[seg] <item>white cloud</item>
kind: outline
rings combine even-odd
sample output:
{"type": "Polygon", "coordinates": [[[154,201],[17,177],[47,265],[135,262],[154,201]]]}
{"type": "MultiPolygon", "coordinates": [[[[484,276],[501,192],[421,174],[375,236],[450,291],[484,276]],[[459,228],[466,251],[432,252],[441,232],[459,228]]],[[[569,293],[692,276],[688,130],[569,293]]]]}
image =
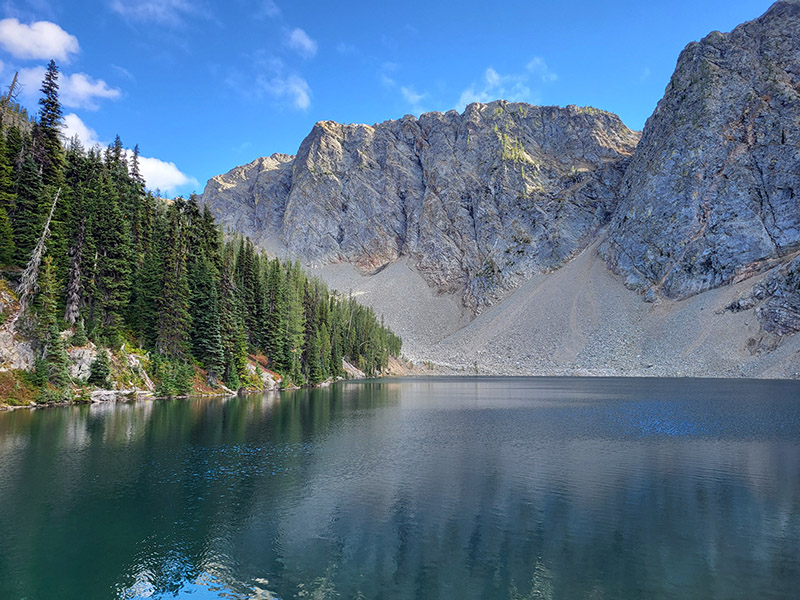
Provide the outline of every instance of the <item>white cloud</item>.
{"type": "Polygon", "coordinates": [[[389,75],[394,74],[399,68],[398,64],[391,62],[382,63],[378,72],[379,78],[383,86],[387,88],[394,88],[397,84],[394,78],[389,75]]]}
{"type": "Polygon", "coordinates": [[[166,25],[179,25],[183,23],[185,17],[199,13],[198,3],[190,0],[111,0],[110,7],[116,13],[131,21],[148,22],[166,25]]]}
{"type": "Polygon", "coordinates": [[[308,36],[308,34],[303,30],[299,28],[296,28],[290,32],[288,42],[289,47],[297,52],[303,57],[310,58],[316,54],[318,47],[316,42],[308,36]]]}
{"type": "Polygon", "coordinates": [[[98,138],[96,131],[88,126],[74,113],[70,113],[64,117],[61,132],[63,137],[67,140],[77,137],[86,148],[91,148],[97,145],[103,145],[98,138]]]}
{"type": "Polygon", "coordinates": [[[64,30],[57,24],[47,21],[37,21],[29,25],[24,24],[15,18],[7,18],[0,21],[0,46],[15,57],[22,59],[52,59],[67,63],[71,55],[75,54],[80,50],[77,38],[64,30]]]}
{"type": "Polygon", "coordinates": [[[644,81],[649,78],[651,74],[651,70],[649,67],[645,67],[642,71],[640,77],[640,81],[644,81]]]}
{"type": "Polygon", "coordinates": [[[526,65],[526,69],[533,74],[538,76],[543,83],[552,83],[558,79],[558,75],[549,68],[545,60],[541,57],[536,56],[526,65]]]}
{"type": "Polygon", "coordinates": [[[65,77],[60,77],[61,101],[65,106],[93,110],[98,108],[95,99],[118,99],[121,95],[121,91],[116,88],[112,88],[102,79],[96,80],[83,73],[77,73],[65,77]]]}
{"type": "Polygon", "coordinates": [[[308,82],[300,75],[288,71],[283,61],[277,58],[259,53],[252,57],[251,63],[254,67],[254,72],[249,74],[238,70],[233,70],[228,76],[225,81],[228,86],[243,97],[249,100],[261,100],[265,97],[271,97],[281,103],[288,102],[294,109],[305,110],[310,106],[312,93],[308,82]]]}
{"type": "Polygon", "coordinates": [[[400,90],[403,97],[412,107],[413,112],[419,114],[425,111],[420,102],[428,95],[425,93],[418,93],[413,87],[407,86],[401,86],[400,90]]]}
{"type": "Polygon", "coordinates": [[[267,80],[261,80],[260,83],[264,90],[277,99],[289,99],[294,107],[301,110],[307,109],[310,105],[310,100],[311,90],[309,85],[302,77],[295,75],[290,75],[287,77],[277,77],[267,80]]]}
{"type": "Polygon", "coordinates": [[[535,96],[527,85],[527,77],[523,75],[502,75],[489,66],[484,73],[484,80],[481,85],[473,85],[462,92],[457,105],[457,110],[463,110],[467,104],[474,102],[490,102],[494,100],[501,99],[512,101],[525,101],[530,102],[535,100],[535,96]]]}
{"type": "Polygon", "coordinates": [[[403,96],[409,103],[413,104],[417,104],[427,95],[424,93],[418,93],[411,87],[401,86],[401,92],[403,96]]]}
{"type": "Polygon", "coordinates": [[[271,18],[277,18],[282,13],[279,7],[273,0],[265,0],[262,5],[260,12],[260,16],[265,16],[271,18]]]}
{"type": "Polygon", "coordinates": [[[378,72],[379,79],[384,87],[394,92],[399,91],[404,100],[411,105],[412,112],[416,114],[420,114],[425,111],[420,102],[429,95],[424,92],[419,92],[413,87],[409,85],[400,85],[393,77],[388,76],[399,71],[400,65],[390,62],[384,62],[381,66],[378,72]]]}
{"type": "Polygon", "coordinates": [[[183,173],[173,162],[162,161],[161,159],[139,156],[139,163],[140,171],[145,181],[147,188],[152,190],[159,189],[164,192],[173,193],[179,188],[191,185],[197,187],[199,184],[196,179],[183,173]]]}
{"type": "Polygon", "coordinates": [[[489,66],[484,73],[482,82],[473,84],[462,92],[455,108],[462,111],[467,105],[473,102],[487,103],[499,99],[503,99],[514,102],[522,102],[537,103],[541,101],[537,90],[531,89],[530,77],[535,77],[543,84],[548,84],[557,80],[557,74],[550,70],[545,61],[540,57],[534,57],[526,66],[522,73],[502,74],[489,66]]]}
{"type": "MultiPolygon", "coordinates": [[[[89,110],[95,110],[99,108],[97,99],[118,99],[121,95],[121,90],[111,87],[102,79],[95,79],[84,73],[77,73],[69,75],[60,72],[58,77],[59,91],[59,99],[63,106],[71,108],[81,108],[89,110]]],[[[23,95],[32,98],[37,96],[46,72],[45,66],[19,70],[19,76],[23,95]]]]}
{"type": "Polygon", "coordinates": [[[109,65],[120,75],[132,81],[136,81],[135,76],[127,69],[121,66],[114,64],[109,65]]]}
{"type": "MultiPolygon", "coordinates": [[[[182,187],[191,185],[196,187],[200,184],[196,179],[184,173],[172,162],[164,161],[156,158],[139,156],[139,167],[147,188],[153,190],[158,189],[167,193],[173,193],[182,187]]],[[[62,136],[68,140],[77,136],[85,148],[91,148],[98,145],[105,147],[109,145],[99,140],[96,131],[87,125],[73,112],[64,117],[62,129],[62,136]]],[[[125,150],[129,161],[132,157],[132,150],[125,150]]]]}

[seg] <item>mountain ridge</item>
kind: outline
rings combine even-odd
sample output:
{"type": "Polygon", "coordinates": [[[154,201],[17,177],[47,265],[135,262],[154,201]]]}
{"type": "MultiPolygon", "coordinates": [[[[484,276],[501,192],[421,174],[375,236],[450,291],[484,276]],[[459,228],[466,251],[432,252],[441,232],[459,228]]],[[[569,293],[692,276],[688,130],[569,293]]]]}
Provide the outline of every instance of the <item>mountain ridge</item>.
{"type": "Polygon", "coordinates": [[[588,107],[539,107],[502,101],[468,106],[463,112],[430,113],[369,126],[318,122],[295,156],[259,173],[255,180],[240,180],[242,166],[211,180],[202,198],[221,220],[272,250],[299,257],[316,267],[332,286],[372,294],[364,299],[386,315],[416,357],[469,367],[482,361],[459,331],[480,331],[473,340],[496,339],[483,313],[514,315],[507,338],[516,340],[517,350],[475,342],[496,372],[504,372],[501,354],[521,373],[576,369],[602,370],[602,363],[615,364],[614,345],[630,346],[626,336],[641,335],[639,352],[620,362],[615,373],[646,374],[638,356],[654,357],[646,345],[680,357],[664,357],[662,374],[797,374],[800,369],[796,332],[800,331],[800,212],[796,193],[800,180],[800,0],[782,0],[760,17],[725,33],[714,32],[684,48],[664,95],[641,134],[628,130],[616,115],[588,107]],[[564,296],[561,302],[547,279],[564,270],[578,279],[590,271],[571,266],[578,256],[586,264],[604,263],[614,277],[594,275],[604,293],[633,321],[643,324],[635,331],[622,326],[611,329],[570,301],[570,293],[591,300],[585,288],[560,275],[564,296]],[[452,302],[468,307],[470,315],[441,319],[442,335],[427,325],[414,322],[418,313],[443,315],[452,302]],[[563,324],[567,339],[558,343],[559,330],[527,326],[551,318],[563,324]],[[709,299],[690,300],[714,291],[714,317],[700,312],[709,299]],[[766,366],[767,356],[783,345],[782,367],[766,366]],[[407,266],[392,270],[396,281],[381,276],[380,270],[401,261],[407,266]],[[429,298],[411,272],[419,273],[436,294],[429,298]],[[637,302],[613,292],[615,276],[637,302]],[[529,303],[524,294],[550,298],[546,304],[529,303]],[[409,300],[401,306],[391,290],[402,290],[409,300]],[[595,353],[593,335],[607,341],[595,353]],[[714,347],[715,337],[734,348],[714,347]],[[671,343],[658,342],[660,327],[671,343]],[[698,371],[687,362],[691,360],[706,365],[698,371]],[[525,330],[529,337],[516,339],[515,332],[525,330]],[[520,310],[500,310],[508,302],[520,310]]]}
{"type": "Polygon", "coordinates": [[[595,109],[575,107],[541,107],[499,100],[488,104],[472,103],[463,112],[431,113],[371,125],[342,125],[327,120],[316,124],[295,157],[261,159],[210,180],[202,198],[223,223],[264,243],[266,238],[280,239],[290,253],[316,265],[342,261],[353,263],[363,273],[371,273],[404,256],[412,256],[425,279],[440,292],[463,291],[463,302],[477,313],[533,274],[554,269],[584,248],[613,212],[614,189],[638,140],[638,133],[628,129],[616,115],[595,109]],[[241,179],[247,169],[259,170],[254,180],[241,179]]]}

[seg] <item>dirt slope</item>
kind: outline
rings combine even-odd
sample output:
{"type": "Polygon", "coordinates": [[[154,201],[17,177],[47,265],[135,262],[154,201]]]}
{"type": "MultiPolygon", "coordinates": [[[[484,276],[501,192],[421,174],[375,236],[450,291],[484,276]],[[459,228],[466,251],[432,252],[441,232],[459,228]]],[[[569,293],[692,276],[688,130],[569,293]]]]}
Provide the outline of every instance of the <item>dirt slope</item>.
{"type": "Polygon", "coordinates": [[[361,276],[350,265],[331,265],[314,271],[336,289],[357,294],[360,301],[373,307],[404,340],[404,354],[415,362],[432,361],[447,370],[511,375],[572,374],[652,376],[800,377],[800,336],[779,339],[763,333],[752,309],[736,313],[724,309],[733,300],[745,294],[760,278],[712,290],[681,301],[662,300],[655,304],[644,303],[642,296],[625,288],[620,277],[610,272],[596,253],[599,240],[565,266],[548,275],[536,275],[499,303],[474,319],[460,307],[456,296],[435,294],[413,268],[400,260],[373,276],[361,276]]]}

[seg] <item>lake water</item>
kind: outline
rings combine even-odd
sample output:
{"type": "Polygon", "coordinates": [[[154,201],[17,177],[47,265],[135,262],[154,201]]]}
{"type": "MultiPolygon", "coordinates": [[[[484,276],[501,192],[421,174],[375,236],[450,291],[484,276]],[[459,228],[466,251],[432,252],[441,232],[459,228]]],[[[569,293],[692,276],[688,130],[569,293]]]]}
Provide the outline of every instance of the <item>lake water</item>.
{"type": "Polygon", "coordinates": [[[0,412],[0,599],[200,598],[481,599],[799,598],[800,591],[800,383],[766,381],[548,378],[463,378],[345,382],[326,389],[224,399],[196,399],[0,412]]]}

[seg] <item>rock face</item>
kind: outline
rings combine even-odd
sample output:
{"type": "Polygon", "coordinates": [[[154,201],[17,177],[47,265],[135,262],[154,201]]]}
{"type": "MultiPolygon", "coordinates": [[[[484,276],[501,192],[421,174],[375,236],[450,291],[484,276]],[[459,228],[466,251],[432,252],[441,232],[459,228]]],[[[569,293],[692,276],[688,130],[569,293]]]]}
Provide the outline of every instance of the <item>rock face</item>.
{"type": "Polygon", "coordinates": [[[715,32],[685,48],[663,97],[640,137],[614,115],[594,109],[539,107],[503,102],[469,105],[463,113],[430,113],[371,126],[318,122],[295,156],[273,155],[210,180],[202,197],[222,222],[260,243],[317,264],[349,262],[363,274],[376,273],[391,263],[398,264],[371,279],[384,282],[385,293],[362,284],[363,300],[383,310],[391,327],[401,330],[395,299],[405,289],[387,275],[407,272],[439,291],[460,294],[464,304],[477,314],[515,287],[518,291],[479,317],[447,330],[441,319],[427,329],[446,329],[442,339],[420,343],[415,354],[425,361],[449,356],[453,366],[486,364],[496,372],[538,373],[574,369],[628,373],[652,367],[659,374],[800,376],[800,283],[800,0],[781,0],[760,17],[726,34],[715,32]],[[651,306],[624,289],[604,265],[623,278],[626,286],[660,305],[651,306]]]}
{"type": "Polygon", "coordinates": [[[611,269],[625,276],[629,288],[678,299],[743,278],[773,266],[800,245],[800,0],[777,1],[761,18],[741,25],[729,34],[713,32],[698,43],[690,43],[682,53],[666,92],[644,129],[643,136],[620,187],[620,203],[601,251],[611,269]]]}
{"type": "Polygon", "coordinates": [[[762,281],[753,286],[749,293],[731,303],[727,308],[734,312],[755,308],[755,312],[764,331],[779,336],[791,335],[800,332],[800,255],[792,261],[771,273],[762,281]]]}
{"type": "Polygon", "coordinates": [[[293,157],[281,154],[274,154],[269,157],[262,157],[246,165],[235,168],[226,174],[215,177],[208,181],[203,196],[203,201],[209,205],[218,221],[226,228],[249,235],[255,243],[262,243],[271,235],[280,231],[287,197],[291,186],[293,157]]]}
{"type": "Polygon", "coordinates": [[[616,205],[615,193],[639,137],[615,115],[590,108],[539,107],[498,101],[468,106],[464,112],[430,113],[371,126],[319,122],[302,144],[295,159],[284,155],[262,158],[209,181],[202,199],[222,223],[266,245],[269,240],[281,240],[290,254],[317,264],[346,261],[365,273],[374,273],[402,256],[410,256],[430,285],[443,292],[462,292],[464,303],[477,312],[533,274],[555,269],[588,245],[597,231],[609,219],[616,205]]]}

